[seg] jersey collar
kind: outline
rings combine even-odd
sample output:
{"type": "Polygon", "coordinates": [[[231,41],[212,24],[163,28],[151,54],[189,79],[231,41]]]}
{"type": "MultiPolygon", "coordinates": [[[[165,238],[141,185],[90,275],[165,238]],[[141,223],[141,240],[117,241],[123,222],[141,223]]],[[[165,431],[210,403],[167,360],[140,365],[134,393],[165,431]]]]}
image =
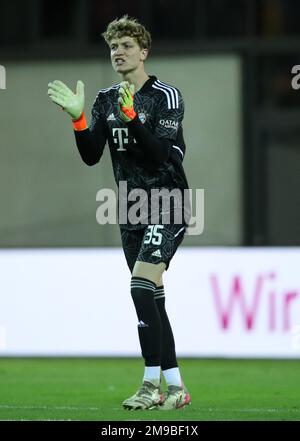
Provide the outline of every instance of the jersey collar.
{"type": "Polygon", "coordinates": [[[136,93],[144,93],[151,88],[153,83],[157,80],[157,77],[153,75],[149,75],[149,78],[143,85],[136,93]]]}

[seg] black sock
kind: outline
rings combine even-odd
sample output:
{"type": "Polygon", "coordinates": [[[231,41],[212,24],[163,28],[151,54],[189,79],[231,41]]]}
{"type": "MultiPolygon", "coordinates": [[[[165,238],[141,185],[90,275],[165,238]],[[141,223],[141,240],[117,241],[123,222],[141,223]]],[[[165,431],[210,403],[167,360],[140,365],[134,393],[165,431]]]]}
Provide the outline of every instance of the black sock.
{"type": "Polygon", "coordinates": [[[131,293],[135,306],[138,319],[139,320],[138,329],[139,338],[143,357],[145,361],[145,366],[160,366],[161,358],[161,333],[162,333],[160,316],[154,298],[154,294],[156,286],[152,281],[139,277],[132,277],[131,282],[131,293]]]}
{"type": "Polygon", "coordinates": [[[155,301],[160,315],[162,327],[162,346],[161,365],[161,369],[164,370],[176,367],[178,367],[175,348],[175,343],[173,333],[165,307],[165,301],[164,286],[156,287],[155,296],[155,301]]]}

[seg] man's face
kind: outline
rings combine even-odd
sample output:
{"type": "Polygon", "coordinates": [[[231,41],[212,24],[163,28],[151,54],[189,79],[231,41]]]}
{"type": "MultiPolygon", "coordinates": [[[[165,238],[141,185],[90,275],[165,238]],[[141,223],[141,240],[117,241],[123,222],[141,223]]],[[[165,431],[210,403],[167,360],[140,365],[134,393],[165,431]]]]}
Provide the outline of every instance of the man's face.
{"type": "Polygon", "coordinates": [[[143,62],[146,58],[147,54],[147,49],[141,49],[137,42],[131,37],[124,36],[124,37],[117,39],[113,39],[110,43],[111,59],[113,67],[118,73],[123,74],[136,70],[143,62]]]}

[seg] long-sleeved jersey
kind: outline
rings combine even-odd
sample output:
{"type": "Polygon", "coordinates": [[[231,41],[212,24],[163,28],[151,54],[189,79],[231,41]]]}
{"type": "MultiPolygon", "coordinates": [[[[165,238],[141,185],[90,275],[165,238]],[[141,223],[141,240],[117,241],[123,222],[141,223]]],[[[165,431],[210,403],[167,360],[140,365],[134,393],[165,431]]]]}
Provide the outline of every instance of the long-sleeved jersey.
{"type": "MultiPolygon", "coordinates": [[[[186,149],[183,137],[182,123],[184,112],[184,103],[179,90],[158,80],[155,76],[151,76],[134,95],[134,106],[137,116],[132,122],[125,123],[119,114],[118,95],[118,84],[106,89],[100,90],[93,104],[91,122],[88,129],[81,131],[75,131],[76,143],[82,158],[88,165],[96,164],[101,158],[106,142],[108,141],[114,174],[117,185],[125,181],[127,185],[127,195],[133,190],[140,189],[145,190],[149,197],[145,204],[150,202],[151,190],[171,189],[187,189],[188,185],[182,164],[186,149]]],[[[148,217],[138,224],[133,224],[129,221],[122,225],[123,228],[132,229],[144,228],[146,223],[150,223],[150,210],[148,210],[148,217]]],[[[127,202],[128,211],[135,202],[127,202]]]]}

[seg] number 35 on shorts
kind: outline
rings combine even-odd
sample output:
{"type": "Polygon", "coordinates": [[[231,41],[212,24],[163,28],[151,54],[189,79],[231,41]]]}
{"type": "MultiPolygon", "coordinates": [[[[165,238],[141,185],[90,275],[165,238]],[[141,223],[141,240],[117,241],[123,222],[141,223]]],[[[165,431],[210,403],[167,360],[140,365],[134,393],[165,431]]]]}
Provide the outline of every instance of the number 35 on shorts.
{"type": "Polygon", "coordinates": [[[162,225],[149,225],[148,228],[148,230],[145,236],[144,243],[144,244],[148,244],[151,243],[154,245],[160,245],[162,242],[162,234],[158,231],[161,230],[165,227],[162,225]]]}

